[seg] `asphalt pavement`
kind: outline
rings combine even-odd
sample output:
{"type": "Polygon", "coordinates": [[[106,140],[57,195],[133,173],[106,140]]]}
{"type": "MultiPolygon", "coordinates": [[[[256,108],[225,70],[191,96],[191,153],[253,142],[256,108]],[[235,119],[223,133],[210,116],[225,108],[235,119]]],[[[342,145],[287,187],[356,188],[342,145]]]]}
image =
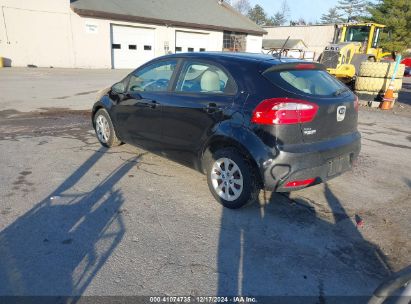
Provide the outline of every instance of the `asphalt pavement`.
{"type": "Polygon", "coordinates": [[[381,281],[392,273],[411,264],[411,212],[410,208],[411,168],[411,119],[407,112],[360,109],[359,128],[363,136],[361,156],[353,170],[329,182],[286,195],[262,191],[257,202],[240,210],[229,210],[219,206],[208,191],[205,175],[164,158],[126,144],[110,150],[100,146],[91,127],[89,112],[96,91],[121,79],[128,71],[41,69],[0,69],[0,295],[249,295],[260,296],[277,295],[312,296],[305,303],[323,303],[326,297],[336,295],[369,296],[381,281]]]}

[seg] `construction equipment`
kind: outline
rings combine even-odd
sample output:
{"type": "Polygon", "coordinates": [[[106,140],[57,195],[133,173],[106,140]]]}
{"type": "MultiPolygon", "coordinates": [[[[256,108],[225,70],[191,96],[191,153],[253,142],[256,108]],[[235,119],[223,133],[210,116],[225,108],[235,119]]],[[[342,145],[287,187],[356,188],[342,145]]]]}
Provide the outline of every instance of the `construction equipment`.
{"type": "Polygon", "coordinates": [[[335,28],[333,43],[326,47],[319,60],[327,68],[328,72],[346,83],[353,83],[359,74],[359,70],[361,63],[366,61],[373,62],[378,62],[384,57],[392,53],[385,53],[379,46],[380,37],[385,25],[374,23],[347,23],[340,25],[336,25],[335,28]]]}

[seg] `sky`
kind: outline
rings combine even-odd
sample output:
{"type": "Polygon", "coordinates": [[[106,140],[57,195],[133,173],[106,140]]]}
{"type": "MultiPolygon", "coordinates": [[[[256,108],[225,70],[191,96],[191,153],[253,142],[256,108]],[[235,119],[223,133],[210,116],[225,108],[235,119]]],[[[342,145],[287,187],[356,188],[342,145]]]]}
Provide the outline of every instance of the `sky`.
{"type": "MultiPolygon", "coordinates": [[[[327,12],[329,8],[336,6],[338,0],[286,0],[288,5],[290,9],[288,20],[298,20],[301,16],[307,22],[313,22],[320,21],[322,14],[327,12]]],[[[259,4],[264,8],[268,15],[273,15],[281,6],[283,0],[250,0],[251,5],[259,4]]]]}

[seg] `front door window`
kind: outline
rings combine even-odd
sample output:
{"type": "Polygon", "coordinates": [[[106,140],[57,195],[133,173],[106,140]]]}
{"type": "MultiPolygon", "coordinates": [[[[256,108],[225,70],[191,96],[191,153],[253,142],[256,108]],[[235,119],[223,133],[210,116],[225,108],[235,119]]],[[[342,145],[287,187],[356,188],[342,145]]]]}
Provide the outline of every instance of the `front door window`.
{"type": "Polygon", "coordinates": [[[130,92],[160,92],[167,91],[170,81],[177,63],[174,59],[173,61],[167,61],[154,64],[141,69],[132,74],[130,78],[129,89],[130,92]]]}

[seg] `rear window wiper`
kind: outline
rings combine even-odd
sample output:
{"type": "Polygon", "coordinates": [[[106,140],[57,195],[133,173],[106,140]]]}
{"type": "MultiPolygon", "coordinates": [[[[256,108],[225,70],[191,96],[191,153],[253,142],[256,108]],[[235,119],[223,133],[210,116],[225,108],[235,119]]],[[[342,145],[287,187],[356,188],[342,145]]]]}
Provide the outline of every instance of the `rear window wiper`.
{"type": "Polygon", "coordinates": [[[347,91],[349,91],[349,88],[345,87],[343,88],[341,88],[334,92],[333,94],[334,96],[338,96],[347,91]]]}

